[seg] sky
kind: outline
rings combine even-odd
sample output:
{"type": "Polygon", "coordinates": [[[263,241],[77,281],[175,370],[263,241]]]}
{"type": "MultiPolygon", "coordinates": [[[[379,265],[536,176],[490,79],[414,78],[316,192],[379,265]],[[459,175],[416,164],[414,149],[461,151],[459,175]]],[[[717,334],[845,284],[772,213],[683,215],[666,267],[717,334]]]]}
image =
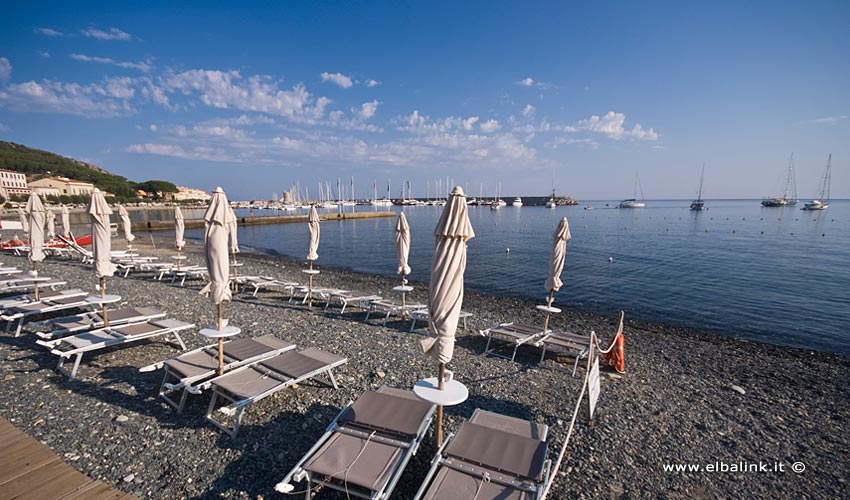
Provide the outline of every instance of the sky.
{"type": "Polygon", "coordinates": [[[850,198],[850,1],[785,2],[381,2],[146,2],[16,2],[6,5],[0,24],[0,138],[86,161],[133,180],[161,179],[206,190],[222,185],[232,199],[270,198],[297,182],[315,198],[319,183],[354,180],[357,197],[371,196],[374,182],[383,196],[389,179],[394,197],[408,180],[416,197],[435,193],[438,180],[464,186],[470,195],[493,194],[500,183],[502,196],[544,196],[552,190],[584,200],[631,198],[637,172],[646,198],[692,198],[704,163],[706,198],[755,198],[779,194],[793,152],[800,198],[813,197],[829,153],[833,156],[832,197],[850,198]]]}

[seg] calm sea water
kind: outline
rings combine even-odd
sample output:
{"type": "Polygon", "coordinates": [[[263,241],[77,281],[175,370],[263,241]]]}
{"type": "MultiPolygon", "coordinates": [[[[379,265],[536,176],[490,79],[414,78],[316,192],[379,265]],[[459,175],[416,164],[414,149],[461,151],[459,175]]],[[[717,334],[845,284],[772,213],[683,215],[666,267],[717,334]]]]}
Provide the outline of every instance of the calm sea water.
{"type": "MultiPolygon", "coordinates": [[[[850,201],[834,201],[825,213],[804,212],[797,208],[762,208],[756,200],[708,201],[709,210],[697,214],[688,210],[688,201],[647,201],[647,208],[632,210],[605,208],[606,202],[589,202],[593,211],[577,207],[505,207],[495,212],[486,207],[470,207],[469,214],[477,236],[469,244],[466,286],[470,289],[491,294],[520,296],[543,300],[552,234],[561,217],[568,217],[573,238],[568,244],[563,287],[556,295],[555,303],[578,309],[611,314],[621,309],[632,317],[697,328],[747,339],[850,354],[850,201]]],[[[389,276],[395,276],[394,218],[383,218],[323,223],[318,263],[389,276]]],[[[295,258],[306,258],[308,232],[305,223],[240,227],[239,243],[269,253],[295,258]]],[[[405,207],[412,234],[411,263],[413,280],[427,282],[434,242],[431,234],[443,207],[405,207]]],[[[187,237],[202,239],[202,231],[187,231],[187,237]]],[[[257,211],[255,215],[273,214],[268,211],[257,211]]]]}

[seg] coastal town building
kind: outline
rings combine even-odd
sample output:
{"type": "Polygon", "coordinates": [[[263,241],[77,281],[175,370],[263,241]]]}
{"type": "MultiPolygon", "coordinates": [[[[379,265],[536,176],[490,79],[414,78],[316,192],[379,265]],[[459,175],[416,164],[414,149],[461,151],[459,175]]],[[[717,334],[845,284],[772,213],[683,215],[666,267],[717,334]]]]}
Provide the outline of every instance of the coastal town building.
{"type": "Polygon", "coordinates": [[[176,201],[195,200],[208,201],[211,199],[211,195],[200,189],[178,186],[178,192],[174,193],[165,193],[165,199],[168,201],[176,201]]]}
{"type": "Polygon", "coordinates": [[[32,187],[32,191],[42,197],[53,196],[57,197],[62,195],[61,191],[57,188],[49,187],[39,187],[35,186],[37,187],[32,187]]]}
{"type": "Polygon", "coordinates": [[[87,196],[91,194],[95,187],[92,183],[61,177],[50,177],[32,181],[29,185],[33,188],[51,188],[59,190],[59,195],[65,195],[69,196],[78,195],[87,196]]]}
{"type": "Polygon", "coordinates": [[[25,174],[18,172],[7,170],[0,170],[0,196],[8,200],[12,195],[25,196],[29,195],[30,191],[25,174]]]}

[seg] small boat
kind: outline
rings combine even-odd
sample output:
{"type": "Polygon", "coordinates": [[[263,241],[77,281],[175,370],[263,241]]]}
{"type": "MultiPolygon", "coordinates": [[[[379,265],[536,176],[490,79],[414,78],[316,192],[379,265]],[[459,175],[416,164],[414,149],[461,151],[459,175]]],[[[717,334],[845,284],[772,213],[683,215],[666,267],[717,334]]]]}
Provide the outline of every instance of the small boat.
{"type": "Polygon", "coordinates": [[[765,207],[776,207],[795,206],[797,203],[797,199],[796,180],[794,174],[794,165],[793,154],[792,152],[789,164],[785,188],[783,195],[781,196],[769,198],[765,198],[761,201],[761,205],[765,207]],[[789,191],[793,184],[793,197],[789,197],[789,191]]]}
{"type": "Polygon", "coordinates": [[[704,201],[702,198],[703,183],[704,171],[704,163],[703,165],[701,175],[700,185],[697,199],[693,201],[690,205],[690,210],[699,211],[704,210],[704,201]]]}
{"type": "Polygon", "coordinates": [[[594,208],[590,205],[586,205],[584,208],[584,210],[591,210],[594,208]]]}
{"type": "Polygon", "coordinates": [[[634,198],[621,200],[619,204],[619,208],[626,208],[630,209],[639,208],[644,208],[645,206],[644,196],[642,191],[642,187],[639,180],[639,176],[636,172],[635,181],[635,194],[634,198]],[[638,190],[640,191],[641,197],[639,200],[637,197],[638,190]]]}
{"type": "Polygon", "coordinates": [[[820,185],[820,189],[818,198],[806,203],[802,209],[808,211],[815,211],[826,210],[829,206],[831,175],[831,155],[830,153],[820,185]]]}
{"type": "Polygon", "coordinates": [[[522,207],[523,205],[522,199],[519,197],[517,197],[513,200],[512,205],[514,207],[522,207]]]}

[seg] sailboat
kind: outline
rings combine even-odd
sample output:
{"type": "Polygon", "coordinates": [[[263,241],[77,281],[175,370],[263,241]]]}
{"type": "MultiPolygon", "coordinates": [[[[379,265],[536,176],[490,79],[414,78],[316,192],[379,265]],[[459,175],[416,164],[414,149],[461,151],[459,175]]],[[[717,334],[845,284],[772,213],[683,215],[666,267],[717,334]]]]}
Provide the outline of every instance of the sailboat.
{"type": "Polygon", "coordinates": [[[374,192],[373,198],[370,203],[371,205],[376,206],[392,206],[392,202],[389,197],[390,193],[390,181],[388,178],[387,189],[387,195],[382,199],[377,199],[377,191],[376,182],[373,184],[374,192]]]}
{"type": "Polygon", "coordinates": [[[557,207],[557,204],[554,183],[554,168],[553,166],[552,173],[552,194],[548,201],[547,201],[545,206],[550,209],[553,209],[557,207]]]}
{"type": "Polygon", "coordinates": [[[818,198],[806,203],[802,209],[809,211],[826,210],[829,206],[831,175],[831,155],[830,153],[820,185],[820,190],[818,198]]]}
{"type": "Polygon", "coordinates": [[[778,207],[793,206],[797,204],[796,180],[794,176],[794,168],[793,152],[790,159],[786,181],[785,190],[782,196],[762,199],[761,205],[765,207],[778,207]],[[793,197],[789,198],[789,190],[791,187],[793,182],[793,197]]]}
{"type": "Polygon", "coordinates": [[[635,191],[634,198],[621,200],[618,208],[644,208],[645,206],[644,196],[642,190],[642,186],[640,185],[639,176],[636,171],[635,182],[635,191]],[[637,197],[638,190],[640,191],[641,197],[639,200],[637,197]]]}
{"type": "Polygon", "coordinates": [[[690,205],[690,210],[700,211],[704,209],[704,200],[702,199],[704,168],[705,165],[703,163],[701,174],[700,185],[697,199],[693,201],[690,205]]]}

